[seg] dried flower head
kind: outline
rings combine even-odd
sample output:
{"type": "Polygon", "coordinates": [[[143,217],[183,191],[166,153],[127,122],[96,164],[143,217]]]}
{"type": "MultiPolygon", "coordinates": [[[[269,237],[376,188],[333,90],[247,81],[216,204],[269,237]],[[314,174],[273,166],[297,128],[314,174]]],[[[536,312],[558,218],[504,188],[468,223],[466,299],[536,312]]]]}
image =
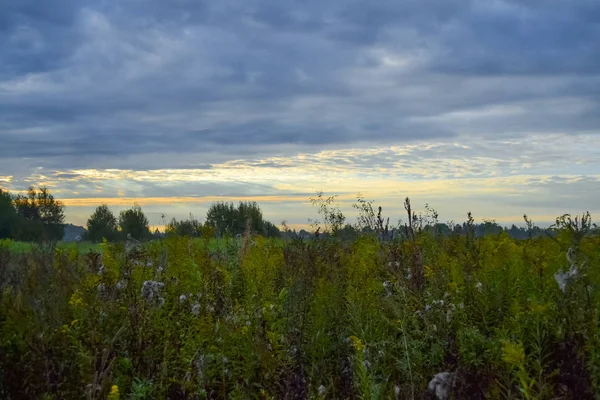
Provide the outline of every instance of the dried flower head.
{"type": "Polygon", "coordinates": [[[120,280],[116,283],[115,288],[119,291],[124,290],[126,287],[127,286],[127,282],[124,280],[120,280]]]}
{"type": "Polygon", "coordinates": [[[201,305],[198,303],[196,303],[192,306],[191,311],[193,315],[199,316],[201,311],[201,305]]]}
{"type": "Polygon", "coordinates": [[[158,301],[159,295],[164,287],[164,283],[156,281],[150,281],[144,281],[141,292],[142,297],[146,299],[149,302],[158,301]]]}
{"type": "Polygon", "coordinates": [[[428,385],[428,390],[435,394],[435,395],[438,400],[445,400],[449,398],[450,392],[452,385],[454,374],[449,372],[442,372],[435,375],[428,385]]]}
{"type": "Polygon", "coordinates": [[[326,387],[324,385],[320,385],[318,389],[318,392],[319,396],[324,397],[327,391],[326,387]]]}
{"type": "Polygon", "coordinates": [[[565,293],[567,286],[572,279],[576,277],[579,273],[577,266],[573,264],[568,271],[564,272],[562,270],[555,273],[554,277],[559,286],[560,290],[565,293]]]}

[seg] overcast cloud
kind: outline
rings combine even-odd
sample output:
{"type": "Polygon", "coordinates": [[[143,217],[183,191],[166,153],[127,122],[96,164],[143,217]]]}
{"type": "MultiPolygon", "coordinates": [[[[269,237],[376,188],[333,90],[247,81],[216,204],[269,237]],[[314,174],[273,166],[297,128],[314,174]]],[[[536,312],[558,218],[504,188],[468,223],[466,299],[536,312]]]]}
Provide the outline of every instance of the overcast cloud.
{"type": "MultiPolygon", "coordinates": [[[[276,222],[286,219],[301,225],[312,211],[306,207],[289,207],[320,188],[346,195],[360,191],[399,211],[402,196],[411,195],[445,210],[448,220],[476,208],[488,217],[511,218],[534,208],[546,219],[563,212],[600,211],[600,3],[596,0],[469,1],[465,0],[356,1],[276,0],[263,1],[111,0],[5,0],[0,3],[0,185],[17,191],[31,184],[46,184],[64,199],[102,199],[122,206],[120,199],[156,198],[147,205],[178,216],[189,213],[176,199],[186,196],[190,209],[217,196],[236,199],[245,196],[268,196],[263,207],[276,222]],[[173,198],[173,207],[158,198],[173,198]]],[[[71,204],[69,218],[82,224],[91,205],[71,204]]]]}

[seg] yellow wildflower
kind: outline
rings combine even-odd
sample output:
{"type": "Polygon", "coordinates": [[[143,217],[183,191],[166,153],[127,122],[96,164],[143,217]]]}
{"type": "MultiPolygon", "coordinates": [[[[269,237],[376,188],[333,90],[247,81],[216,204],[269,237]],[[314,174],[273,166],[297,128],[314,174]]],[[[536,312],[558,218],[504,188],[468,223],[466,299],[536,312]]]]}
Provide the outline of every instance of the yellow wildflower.
{"type": "Polygon", "coordinates": [[[365,346],[364,345],[359,338],[353,335],[348,338],[352,341],[353,345],[358,352],[359,350],[359,352],[363,350],[365,346]]]}
{"type": "Polygon", "coordinates": [[[433,272],[432,268],[426,265],[425,267],[424,265],[424,270],[425,270],[424,274],[426,278],[429,278],[433,276],[433,272]]]}
{"type": "Polygon", "coordinates": [[[69,305],[74,306],[72,307],[77,307],[83,304],[83,299],[79,292],[77,292],[77,291],[73,293],[69,301],[69,305]]]}
{"type": "Polygon", "coordinates": [[[548,304],[539,304],[535,303],[530,305],[530,310],[535,313],[544,313],[548,308],[548,304]]]}
{"type": "Polygon", "coordinates": [[[502,359],[507,363],[513,366],[520,366],[524,364],[525,358],[525,354],[524,349],[521,343],[514,343],[505,339],[502,343],[502,359]]]}
{"type": "Polygon", "coordinates": [[[118,400],[120,399],[120,395],[118,386],[116,385],[112,385],[110,392],[107,399],[110,400],[118,400]]]}

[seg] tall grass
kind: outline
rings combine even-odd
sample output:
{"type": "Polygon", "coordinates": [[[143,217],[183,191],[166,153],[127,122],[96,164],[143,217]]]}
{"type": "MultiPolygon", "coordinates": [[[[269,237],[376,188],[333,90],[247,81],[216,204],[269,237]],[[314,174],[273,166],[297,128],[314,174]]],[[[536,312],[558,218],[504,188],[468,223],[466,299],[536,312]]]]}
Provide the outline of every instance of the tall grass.
{"type": "Polygon", "coordinates": [[[415,398],[570,399],[594,398],[600,387],[600,363],[599,322],[600,238],[583,229],[580,221],[559,220],[556,237],[515,241],[505,234],[476,238],[471,235],[444,236],[410,226],[407,235],[388,241],[376,232],[350,241],[330,237],[311,240],[274,241],[247,234],[244,238],[215,244],[211,240],[174,237],[149,243],[102,244],[100,249],[82,249],[75,246],[31,249],[21,253],[0,245],[0,398],[53,398],[287,399],[320,398],[407,399],[415,398]]]}

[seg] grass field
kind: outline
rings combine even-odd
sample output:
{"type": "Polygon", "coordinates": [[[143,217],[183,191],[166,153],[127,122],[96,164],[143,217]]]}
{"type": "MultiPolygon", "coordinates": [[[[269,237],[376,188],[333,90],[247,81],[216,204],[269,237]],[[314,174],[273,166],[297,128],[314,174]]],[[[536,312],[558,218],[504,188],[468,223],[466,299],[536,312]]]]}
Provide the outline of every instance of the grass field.
{"type": "Polygon", "coordinates": [[[32,248],[18,243],[0,247],[0,398],[175,399],[229,398],[234,399],[423,399],[476,398],[509,399],[593,399],[600,391],[600,288],[600,238],[571,225],[558,231],[556,237],[516,241],[504,234],[475,238],[471,235],[439,236],[419,230],[397,241],[382,242],[367,234],[352,242],[331,238],[306,241],[274,241],[258,237],[221,241],[174,237],[145,244],[60,244],[54,249],[32,248]],[[102,256],[87,253],[91,247],[102,256]]]}
{"type": "MultiPolygon", "coordinates": [[[[57,242],[56,247],[63,250],[70,249],[76,249],[80,253],[86,253],[90,251],[101,251],[101,247],[99,244],[90,242],[57,242]]],[[[11,252],[16,253],[24,254],[29,253],[35,248],[37,244],[25,242],[21,242],[9,240],[0,240],[0,247],[8,248],[11,252]]]]}
{"type": "MultiPolygon", "coordinates": [[[[71,250],[76,251],[81,254],[92,252],[96,252],[101,253],[103,250],[102,244],[98,243],[82,241],[83,242],[61,242],[56,242],[56,248],[62,250],[71,250]]],[[[5,248],[16,254],[25,254],[30,253],[37,248],[44,247],[44,245],[39,245],[34,243],[14,241],[12,240],[6,239],[4,240],[0,240],[0,248],[5,248]]],[[[214,238],[209,241],[209,249],[215,251],[228,245],[228,241],[240,241],[236,239],[218,239],[214,238]]],[[[194,239],[192,240],[200,246],[201,239],[194,239]]]]}

